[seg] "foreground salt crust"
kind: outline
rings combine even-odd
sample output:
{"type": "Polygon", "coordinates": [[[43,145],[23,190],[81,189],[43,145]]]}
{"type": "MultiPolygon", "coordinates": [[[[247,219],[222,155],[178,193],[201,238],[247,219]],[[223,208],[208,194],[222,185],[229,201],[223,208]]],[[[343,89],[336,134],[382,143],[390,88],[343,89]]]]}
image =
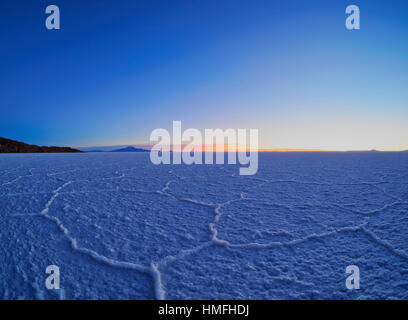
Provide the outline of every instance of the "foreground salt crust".
{"type": "Polygon", "coordinates": [[[151,164],[147,154],[82,154],[1,155],[0,160],[0,238],[2,245],[0,249],[0,299],[191,299],[365,299],[408,298],[408,154],[392,153],[350,153],[346,154],[306,153],[260,154],[258,174],[252,177],[239,176],[237,167],[228,165],[158,166],[151,164]],[[46,265],[60,265],[62,291],[48,291],[44,286],[46,265]],[[360,291],[350,291],[345,288],[345,267],[352,264],[359,265],[362,279],[360,291]]]}

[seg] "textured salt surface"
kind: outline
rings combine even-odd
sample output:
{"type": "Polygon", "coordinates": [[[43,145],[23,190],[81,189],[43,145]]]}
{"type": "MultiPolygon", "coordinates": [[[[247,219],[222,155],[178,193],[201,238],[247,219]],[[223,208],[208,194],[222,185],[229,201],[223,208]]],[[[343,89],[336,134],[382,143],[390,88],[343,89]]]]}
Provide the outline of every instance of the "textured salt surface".
{"type": "Polygon", "coordinates": [[[0,155],[0,298],[7,299],[299,299],[408,299],[408,153],[282,153],[260,154],[258,175],[252,176],[238,176],[239,167],[227,165],[171,165],[155,166],[150,163],[148,154],[123,154],[97,153],[93,154],[34,154],[0,155]],[[62,291],[45,290],[45,267],[52,264],[60,267],[62,291]],[[350,291],[345,288],[345,268],[349,265],[358,265],[361,273],[360,291],[350,291]]]}

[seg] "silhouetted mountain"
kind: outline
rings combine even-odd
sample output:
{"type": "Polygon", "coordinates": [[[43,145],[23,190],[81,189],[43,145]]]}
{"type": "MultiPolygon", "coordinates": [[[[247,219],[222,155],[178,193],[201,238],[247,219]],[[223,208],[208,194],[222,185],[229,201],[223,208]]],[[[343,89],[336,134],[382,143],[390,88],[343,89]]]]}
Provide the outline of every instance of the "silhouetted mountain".
{"type": "Polygon", "coordinates": [[[12,140],[0,137],[0,153],[53,153],[76,152],[84,152],[79,150],[68,147],[59,147],[53,146],[49,147],[45,146],[30,145],[25,143],[12,140]]]}
{"type": "Polygon", "coordinates": [[[110,152],[149,152],[149,150],[137,148],[131,147],[133,146],[129,146],[124,148],[113,150],[110,152]]]}

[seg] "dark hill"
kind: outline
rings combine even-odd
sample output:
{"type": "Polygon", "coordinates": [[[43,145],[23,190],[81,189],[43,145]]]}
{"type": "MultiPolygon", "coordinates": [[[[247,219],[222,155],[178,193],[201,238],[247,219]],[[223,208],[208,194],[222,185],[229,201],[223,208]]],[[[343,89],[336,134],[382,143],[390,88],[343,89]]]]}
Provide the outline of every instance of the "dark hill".
{"type": "Polygon", "coordinates": [[[110,152],[149,152],[149,150],[137,148],[131,147],[133,146],[129,146],[124,148],[113,150],[110,152]]]}
{"type": "Polygon", "coordinates": [[[25,143],[12,140],[3,138],[0,137],[0,153],[54,153],[77,152],[83,152],[69,147],[59,147],[53,146],[49,147],[45,146],[30,145],[25,143]]]}

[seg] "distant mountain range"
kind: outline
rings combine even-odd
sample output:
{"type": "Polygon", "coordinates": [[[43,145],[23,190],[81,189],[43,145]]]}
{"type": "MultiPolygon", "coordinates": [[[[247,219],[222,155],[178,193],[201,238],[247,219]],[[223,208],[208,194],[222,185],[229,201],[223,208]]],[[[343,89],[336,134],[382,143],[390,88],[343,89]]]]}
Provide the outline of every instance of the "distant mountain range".
{"type": "Polygon", "coordinates": [[[82,148],[82,151],[87,152],[92,152],[90,153],[99,152],[150,152],[150,150],[141,148],[136,148],[132,146],[129,146],[125,147],[116,149],[112,149],[112,147],[108,147],[108,149],[104,148],[98,149],[86,148],[82,148]]]}
{"type": "MultiPolygon", "coordinates": [[[[32,145],[17,141],[0,137],[0,153],[63,153],[86,152],[150,152],[150,149],[139,148],[124,145],[120,146],[89,147],[81,147],[80,149],[76,149],[68,147],[42,146],[32,145]]],[[[291,149],[264,149],[259,152],[275,152],[282,151],[280,152],[301,151],[324,151],[322,150],[291,149]]],[[[374,149],[369,151],[350,151],[353,152],[381,152],[374,149]]],[[[400,152],[408,153],[408,150],[404,150],[400,152]]]]}
{"type": "Polygon", "coordinates": [[[0,136],[0,153],[66,153],[83,152],[83,151],[75,149],[68,147],[44,146],[30,145],[22,142],[16,141],[10,139],[2,138],[0,136]]]}
{"type": "Polygon", "coordinates": [[[139,148],[131,147],[133,146],[129,146],[124,148],[112,150],[111,152],[149,152],[149,150],[139,148]]]}
{"type": "Polygon", "coordinates": [[[150,148],[149,146],[141,145],[113,145],[109,146],[97,146],[79,147],[79,149],[85,152],[90,152],[92,153],[97,152],[150,152],[150,148]]]}

